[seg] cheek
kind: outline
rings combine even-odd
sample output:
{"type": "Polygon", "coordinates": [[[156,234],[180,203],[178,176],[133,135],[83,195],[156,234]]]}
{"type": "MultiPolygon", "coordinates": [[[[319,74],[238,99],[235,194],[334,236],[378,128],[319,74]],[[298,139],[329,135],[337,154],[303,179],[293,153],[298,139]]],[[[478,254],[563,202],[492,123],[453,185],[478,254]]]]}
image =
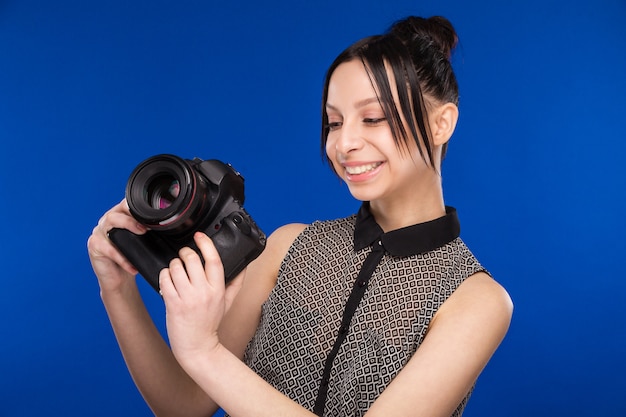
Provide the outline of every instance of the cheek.
{"type": "Polygon", "coordinates": [[[336,147],[335,140],[331,137],[334,135],[328,134],[325,146],[325,150],[327,155],[330,159],[334,159],[335,157],[336,151],[336,147]]]}
{"type": "Polygon", "coordinates": [[[325,149],[326,154],[333,170],[338,176],[339,174],[337,168],[338,164],[337,160],[336,143],[331,137],[333,135],[329,135],[326,142],[325,149]]]}

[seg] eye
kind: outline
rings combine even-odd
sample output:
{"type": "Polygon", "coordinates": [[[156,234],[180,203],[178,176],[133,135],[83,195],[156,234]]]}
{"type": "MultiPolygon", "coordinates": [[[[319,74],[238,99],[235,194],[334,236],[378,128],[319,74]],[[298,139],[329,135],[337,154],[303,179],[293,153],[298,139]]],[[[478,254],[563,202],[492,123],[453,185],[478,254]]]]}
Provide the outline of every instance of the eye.
{"type": "Polygon", "coordinates": [[[364,117],[363,122],[368,125],[375,126],[380,124],[386,122],[386,118],[384,117],[380,117],[382,118],[365,118],[364,117]]]}
{"type": "Polygon", "coordinates": [[[330,131],[334,131],[340,128],[342,124],[342,122],[330,122],[326,125],[326,129],[330,132],[330,131]]]}

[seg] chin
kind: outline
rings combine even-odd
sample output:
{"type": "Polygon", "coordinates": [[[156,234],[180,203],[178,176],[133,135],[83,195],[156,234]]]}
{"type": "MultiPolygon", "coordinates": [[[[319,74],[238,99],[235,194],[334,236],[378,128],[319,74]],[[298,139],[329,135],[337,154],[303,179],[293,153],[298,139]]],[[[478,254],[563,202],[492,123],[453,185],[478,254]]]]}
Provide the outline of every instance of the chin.
{"type": "Polygon", "coordinates": [[[370,190],[357,189],[360,187],[352,187],[348,186],[350,192],[353,198],[362,202],[375,200],[380,197],[378,193],[375,193],[370,190]]]}

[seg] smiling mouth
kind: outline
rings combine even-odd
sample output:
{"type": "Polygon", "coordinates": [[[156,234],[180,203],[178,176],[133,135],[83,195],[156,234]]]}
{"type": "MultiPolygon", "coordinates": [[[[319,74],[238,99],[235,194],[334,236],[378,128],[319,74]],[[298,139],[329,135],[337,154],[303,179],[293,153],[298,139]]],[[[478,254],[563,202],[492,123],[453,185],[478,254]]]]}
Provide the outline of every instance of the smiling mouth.
{"type": "Polygon", "coordinates": [[[377,163],[365,164],[367,165],[353,166],[346,166],[345,169],[346,172],[351,175],[357,175],[372,171],[377,168],[383,163],[381,162],[375,162],[377,163]]]}

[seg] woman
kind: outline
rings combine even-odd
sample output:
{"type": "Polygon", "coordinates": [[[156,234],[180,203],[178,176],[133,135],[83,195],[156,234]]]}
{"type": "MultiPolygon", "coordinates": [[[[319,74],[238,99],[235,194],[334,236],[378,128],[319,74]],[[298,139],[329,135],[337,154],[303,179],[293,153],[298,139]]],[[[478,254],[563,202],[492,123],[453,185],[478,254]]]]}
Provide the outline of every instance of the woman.
{"type": "Polygon", "coordinates": [[[231,416],[315,416],[460,416],[476,380],[507,331],[513,307],[506,291],[490,277],[461,240],[455,209],[444,205],[440,173],[441,162],[458,118],[458,89],[449,58],[458,38],[447,19],[411,17],[397,23],[384,35],[367,38],[346,49],[329,68],[324,88],[322,146],[335,173],[346,182],[353,196],[364,202],[358,214],[339,220],[282,226],[269,237],[264,253],[225,289],[221,262],[209,237],[199,232],[194,238],[206,262],[204,267],[195,251],[185,247],[159,278],[167,313],[167,330],[172,350],[159,335],[140,298],[133,276],[137,272],[110,243],[105,234],[113,227],[124,227],[136,233],[144,233],[122,202],[103,216],[88,242],[89,254],[101,287],[101,295],[129,369],[141,393],[156,415],[210,415],[221,405],[231,416]]]}

